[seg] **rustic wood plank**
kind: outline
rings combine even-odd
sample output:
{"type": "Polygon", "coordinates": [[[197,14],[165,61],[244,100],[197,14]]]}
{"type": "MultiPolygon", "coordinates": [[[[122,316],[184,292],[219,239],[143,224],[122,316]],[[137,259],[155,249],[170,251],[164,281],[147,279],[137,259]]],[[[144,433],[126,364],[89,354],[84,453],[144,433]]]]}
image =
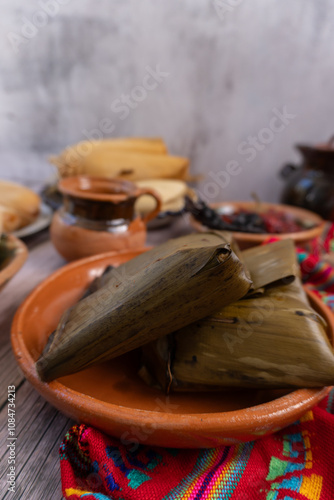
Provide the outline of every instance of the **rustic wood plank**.
{"type": "Polygon", "coordinates": [[[0,383],[0,408],[3,408],[3,405],[6,404],[8,395],[8,386],[13,385],[17,388],[24,380],[24,376],[23,374],[16,364],[14,355],[12,351],[9,341],[0,351],[0,362],[1,366],[0,383]]]}
{"type": "MultiPolygon", "coordinates": [[[[61,440],[72,422],[50,405],[29,385],[26,381],[17,392],[16,399],[16,497],[27,499],[54,498],[61,499],[61,491],[59,465],[58,451],[61,440]]],[[[7,440],[8,435],[7,428],[7,416],[3,410],[0,417],[0,423],[1,427],[0,438],[3,443],[7,440]]],[[[1,450],[3,467],[1,472],[0,479],[1,484],[6,485],[6,475],[8,471],[6,464],[8,456],[8,450],[1,450]]],[[[3,498],[11,498],[12,493],[8,492],[3,498]]]]}
{"type": "MultiPolygon", "coordinates": [[[[26,240],[30,253],[26,264],[1,293],[0,308],[0,362],[2,367],[0,377],[1,386],[0,399],[0,439],[3,444],[8,438],[7,407],[8,385],[16,385],[16,445],[17,461],[16,492],[15,496],[7,492],[6,477],[8,470],[8,451],[4,446],[0,451],[0,482],[2,486],[3,498],[38,500],[42,499],[57,500],[62,499],[58,452],[59,446],[62,439],[72,422],[50,405],[30,386],[17,366],[10,344],[10,329],[13,317],[20,304],[33,288],[58,268],[65,264],[64,260],[58,255],[48,239],[48,233],[45,231],[26,240]]],[[[185,218],[181,217],[172,226],[148,233],[147,245],[155,245],[172,237],[177,237],[191,231],[185,218]]]]}
{"type": "MultiPolygon", "coordinates": [[[[26,420],[30,421],[31,415],[35,415],[36,411],[38,413],[46,403],[44,399],[39,396],[39,395],[26,380],[16,391],[15,400],[15,411],[17,424],[16,429],[16,435],[18,438],[26,420]]],[[[7,426],[6,405],[3,411],[0,415],[0,437],[6,432],[7,426]]],[[[1,450],[1,458],[5,454],[4,450],[1,450]]]]}
{"type": "Polygon", "coordinates": [[[27,488],[24,489],[24,494],[20,497],[24,500],[28,498],[34,500],[45,498],[52,500],[58,500],[62,497],[61,490],[61,477],[60,472],[59,449],[60,444],[63,438],[70,426],[71,422],[58,412],[53,422],[53,428],[52,430],[54,438],[53,443],[45,433],[39,444],[34,451],[29,460],[29,468],[25,468],[26,475],[21,478],[22,484],[27,484],[27,488]],[[47,453],[41,461],[41,455],[47,451],[47,453]],[[36,470],[33,469],[36,463],[36,470]]]}
{"type": "MultiPolygon", "coordinates": [[[[45,427],[45,431],[28,459],[18,478],[19,488],[23,485],[21,496],[18,498],[37,500],[44,498],[58,500],[61,498],[61,483],[59,453],[59,446],[65,434],[72,424],[71,420],[67,418],[56,410],[52,409],[54,413],[54,418],[50,421],[50,425],[45,427]]],[[[44,408],[44,413],[50,413],[50,405],[47,404],[44,408]]],[[[7,495],[9,499],[11,495],[7,495]]]]}
{"type": "MultiPolygon", "coordinates": [[[[29,257],[25,265],[1,293],[0,310],[0,333],[1,347],[0,351],[1,375],[0,406],[2,410],[0,414],[0,434],[3,444],[8,436],[7,423],[7,409],[8,385],[16,385],[16,427],[17,445],[16,449],[18,464],[15,498],[34,499],[48,498],[58,500],[62,497],[61,492],[58,454],[58,450],[61,439],[70,425],[70,421],[42,399],[28,382],[24,382],[24,377],[17,365],[11,349],[10,338],[10,329],[13,317],[19,305],[35,286],[48,276],[52,272],[64,264],[64,260],[55,251],[48,239],[48,233],[44,232],[28,240],[29,257]],[[50,421],[54,423],[52,428],[48,425],[50,421]]],[[[4,447],[1,451],[1,470],[0,483],[4,485],[2,489],[4,495],[7,489],[6,481],[8,452],[4,447]]],[[[5,497],[13,498],[12,494],[8,492],[5,497]]]]}

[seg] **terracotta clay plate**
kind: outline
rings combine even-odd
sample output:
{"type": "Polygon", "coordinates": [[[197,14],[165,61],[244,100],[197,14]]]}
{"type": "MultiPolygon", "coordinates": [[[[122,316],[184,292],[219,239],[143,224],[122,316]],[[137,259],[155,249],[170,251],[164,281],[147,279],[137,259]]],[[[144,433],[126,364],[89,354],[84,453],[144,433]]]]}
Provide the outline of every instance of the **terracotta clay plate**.
{"type": "MultiPolygon", "coordinates": [[[[283,212],[292,216],[297,219],[311,223],[313,227],[309,229],[305,229],[298,232],[292,233],[275,234],[265,233],[260,234],[240,232],[233,232],[233,236],[241,249],[246,249],[261,244],[270,237],[277,237],[283,239],[292,239],[296,245],[303,245],[320,236],[324,230],[325,226],[325,221],[318,215],[308,210],[302,208],[286,205],[261,202],[261,208],[266,211],[272,209],[283,212]]],[[[210,207],[216,210],[219,214],[228,213],[232,213],[239,210],[244,210],[254,212],[258,211],[258,204],[254,202],[239,201],[233,202],[212,203],[210,207]]],[[[190,216],[190,224],[199,232],[209,231],[207,227],[203,225],[192,216],[190,216]]]]}
{"type": "MultiPolygon", "coordinates": [[[[135,252],[120,254],[102,254],[69,264],[53,274],[35,289],[17,311],[12,328],[12,344],[17,361],[29,381],[49,402],[70,417],[100,429],[106,433],[120,438],[123,443],[134,441],[167,447],[213,447],[248,441],[276,431],[292,423],[328,394],[330,388],[304,389],[293,391],[266,391],[252,390],[211,393],[190,393],[178,394],[167,397],[157,389],[149,388],[137,375],[139,361],[137,352],[59,379],[48,384],[41,382],[37,376],[34,363],[43,349],[49,335],[55,328],[62,313],[79,299],[90,281],[100,274],[108,264],[117,265],[135,256],[135,252]]],[[[332,315],[319,299],[308,292],[312,304],[317,311],[324,316],[329,326],[329,333],[332,341],[334,328],[332,315]]]]}

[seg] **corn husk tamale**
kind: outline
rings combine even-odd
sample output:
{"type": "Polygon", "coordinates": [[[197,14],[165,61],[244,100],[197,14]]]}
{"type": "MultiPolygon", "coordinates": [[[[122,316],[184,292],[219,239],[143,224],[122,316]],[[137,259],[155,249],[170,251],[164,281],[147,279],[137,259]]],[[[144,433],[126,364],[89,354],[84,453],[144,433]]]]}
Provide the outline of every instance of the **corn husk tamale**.
{"type": "Polygon", "coordinates": [[[58,156],[51,157],[49,161],[56,166],[60,177],[65,177],[77,175],[91,175],[103,177],[111,177],[131,181],[137,181],[147,179],[172,179],[187,180],[189,176],[189,162],[188,158],[168,155],[165,143],[160,139],[124,138],[126,139],[117,139],[90,141],[84,141],[67,148],[58,156]]]}
{"type": "MultiPolygon", "coordinates": [[[[50,162],[55,165],[58,169],[60,176],[64,177],[86,173],[84,169],[84,158],[87,157],[88,165],[92,164],[91,158],[94,161],[94,153],[98,152],[101,155],[115,152],[119,152],[135,154],[167,155],[167,146],[161,138],[144,138],[130,137],[128,138],[114,138],[98,140],[83,141],[69,146],[58,155],[50,157],[50,162]],[[93,157],[90,156],[93,152],[93,157]]],[[[99,165],[92,166],[94,176],[101,174],[99,165]]]]}
{"type": "Polygon", "coordinates": [[[334,355],[326,333],[326,323],[310,306],[300,280],[295,254],[288,241],[282,241],[267,246],[242,252],[243,260],[249,267],[250,274],[256,286],[264,286],[261,296],[248,295],[235,303],[224,307],[218,312],[165,337],[143,347],[143,367],[140,374],[151,383],[157,381],[166,392],[173,390],[220,390],[228,387],[279,388],[302,387],[315,387],[334,384],[334,355]],[[280,257],[285,255],[284,262],[279,262],[280,257]],[[271,262],[266,273],[268,262],[271,262]],[[264,252],[265,247],[270,253],[264,252]]]}
{"type": "Polygon", "coordinates": [[[217,233],[195,234],[172,240],[141,255],[116,269],[112,269],[108,274],[107,284],[81,301],[64,314],[56,330],[37,363],[37,370],[41,378],[46,381],[79,371],[93,364],[108,360],[132,350],[161,336],[165,335],[212,313],[225,304],[234,302],[246,294],[252,283],[245,274],[243,266],[221,235],[217,233]]]}
{"type": "Polygon", "coordinates": [[[162,154],[129,153],[123,151],[103,150],[93,149],[90,154],[85,155],[76,162],[60,163],[56,158],[51,161],[57,166],[60,177],[66,177],[70,175],[93,175],[103,177],[111,177],[124,180],[135,181],[152,178],[188,180],[189,174],[189,161],[187,158],[162,154]]]}

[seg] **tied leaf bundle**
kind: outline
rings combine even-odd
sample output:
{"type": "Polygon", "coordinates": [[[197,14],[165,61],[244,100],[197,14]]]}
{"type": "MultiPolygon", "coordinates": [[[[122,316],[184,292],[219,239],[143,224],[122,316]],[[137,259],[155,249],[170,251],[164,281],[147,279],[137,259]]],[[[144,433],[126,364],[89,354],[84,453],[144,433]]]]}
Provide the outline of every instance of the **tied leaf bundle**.
{"type": "Polygon", "coordinates": [[[298,276],[293,277],[296,272],[296,259],[288,240],[243,252],[244,261],[249,265],[249,270],[254,283],[264,288],[259,296],[250,295],[232,304],[224,307],[218,312],[183,328],[142,348],[144,365],[141,375],[152,384],[152,376],[167,393],[171,390],[180,391],[217,390],[234,387],[245,388],[262,388],[320,387],[334,384],[334,354],[326,333],[327,326],[322,317],[311,308],[298,276]],[[285,253],[285,260],[280,263],[279,258],[285,253]],[[272,264],[265,272],[269,260],[272,264]]]}
{"type": "Polygon", "coordinates": [[[221,306],[234,302],[244,296],[250,288],[252,282],[246,275],[242,264],[225,241],[222,234],[217,233],[195,234],[169,241],[139,256],[116,269],[111,269],[104,280],[104,286],[66,312],[37,363],[37,370],[42,380],[47,381],[79,371],[93,364],[108,360],[125,353],[181,328],[218,310],[221,306]]]}

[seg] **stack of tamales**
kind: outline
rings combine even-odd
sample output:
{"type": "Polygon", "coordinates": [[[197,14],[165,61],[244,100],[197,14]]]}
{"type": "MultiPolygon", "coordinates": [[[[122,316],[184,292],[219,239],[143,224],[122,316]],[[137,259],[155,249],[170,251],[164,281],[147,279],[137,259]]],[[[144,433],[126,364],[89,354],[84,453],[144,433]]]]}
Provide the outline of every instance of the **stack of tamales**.
{"type": "Polygon", "coordinates": [[[189,176],[189,160],[183,157],[173,156],[168,153],[166,143],[160,138],[134,138],[116,138],[84,141],[68,147],[58,156],[49,158],[51,162],[56,166],[60,177],[66,177],[76,175],[92,175],[101,177],[116,178],[131,181],[137,181],[145,179],[172,179],[187,180],[189,176]]]}
{"type": "Polygon", "coordinates": [[[245,273],[243,265],[220,233],[209,233],[192,235],[172,240],[141,255],[117,268],[110,271],[104,281],[104,285],[93,294],[85,298],[65,313],[36,366],[42,379],[47,380],[78,371],[92,364],[116,357],[198,320],[219,309],[221,305],[229,304],[245,295],[251,286],[251,281],[245,273]]]}
{"type": "Polygon", "coordinates": [[[143,363],[140,374],[149,384],[157,385],[167,393],[171,391],[218,390],[230,387],[272,388],[317,387],[334,383],[334,355],[326,334],[326,323],[310,306],[300,281],[293,243],[285,240],[241,252],[220,232],[190,235],[170,241],[147,252],[119,267],[110,269],[93,285],[93,292],[65,313],[37,363],[37,369],[42,380],[46,381],[81,370],[93,364],[108,360],[141,346],[143,363]]]}

